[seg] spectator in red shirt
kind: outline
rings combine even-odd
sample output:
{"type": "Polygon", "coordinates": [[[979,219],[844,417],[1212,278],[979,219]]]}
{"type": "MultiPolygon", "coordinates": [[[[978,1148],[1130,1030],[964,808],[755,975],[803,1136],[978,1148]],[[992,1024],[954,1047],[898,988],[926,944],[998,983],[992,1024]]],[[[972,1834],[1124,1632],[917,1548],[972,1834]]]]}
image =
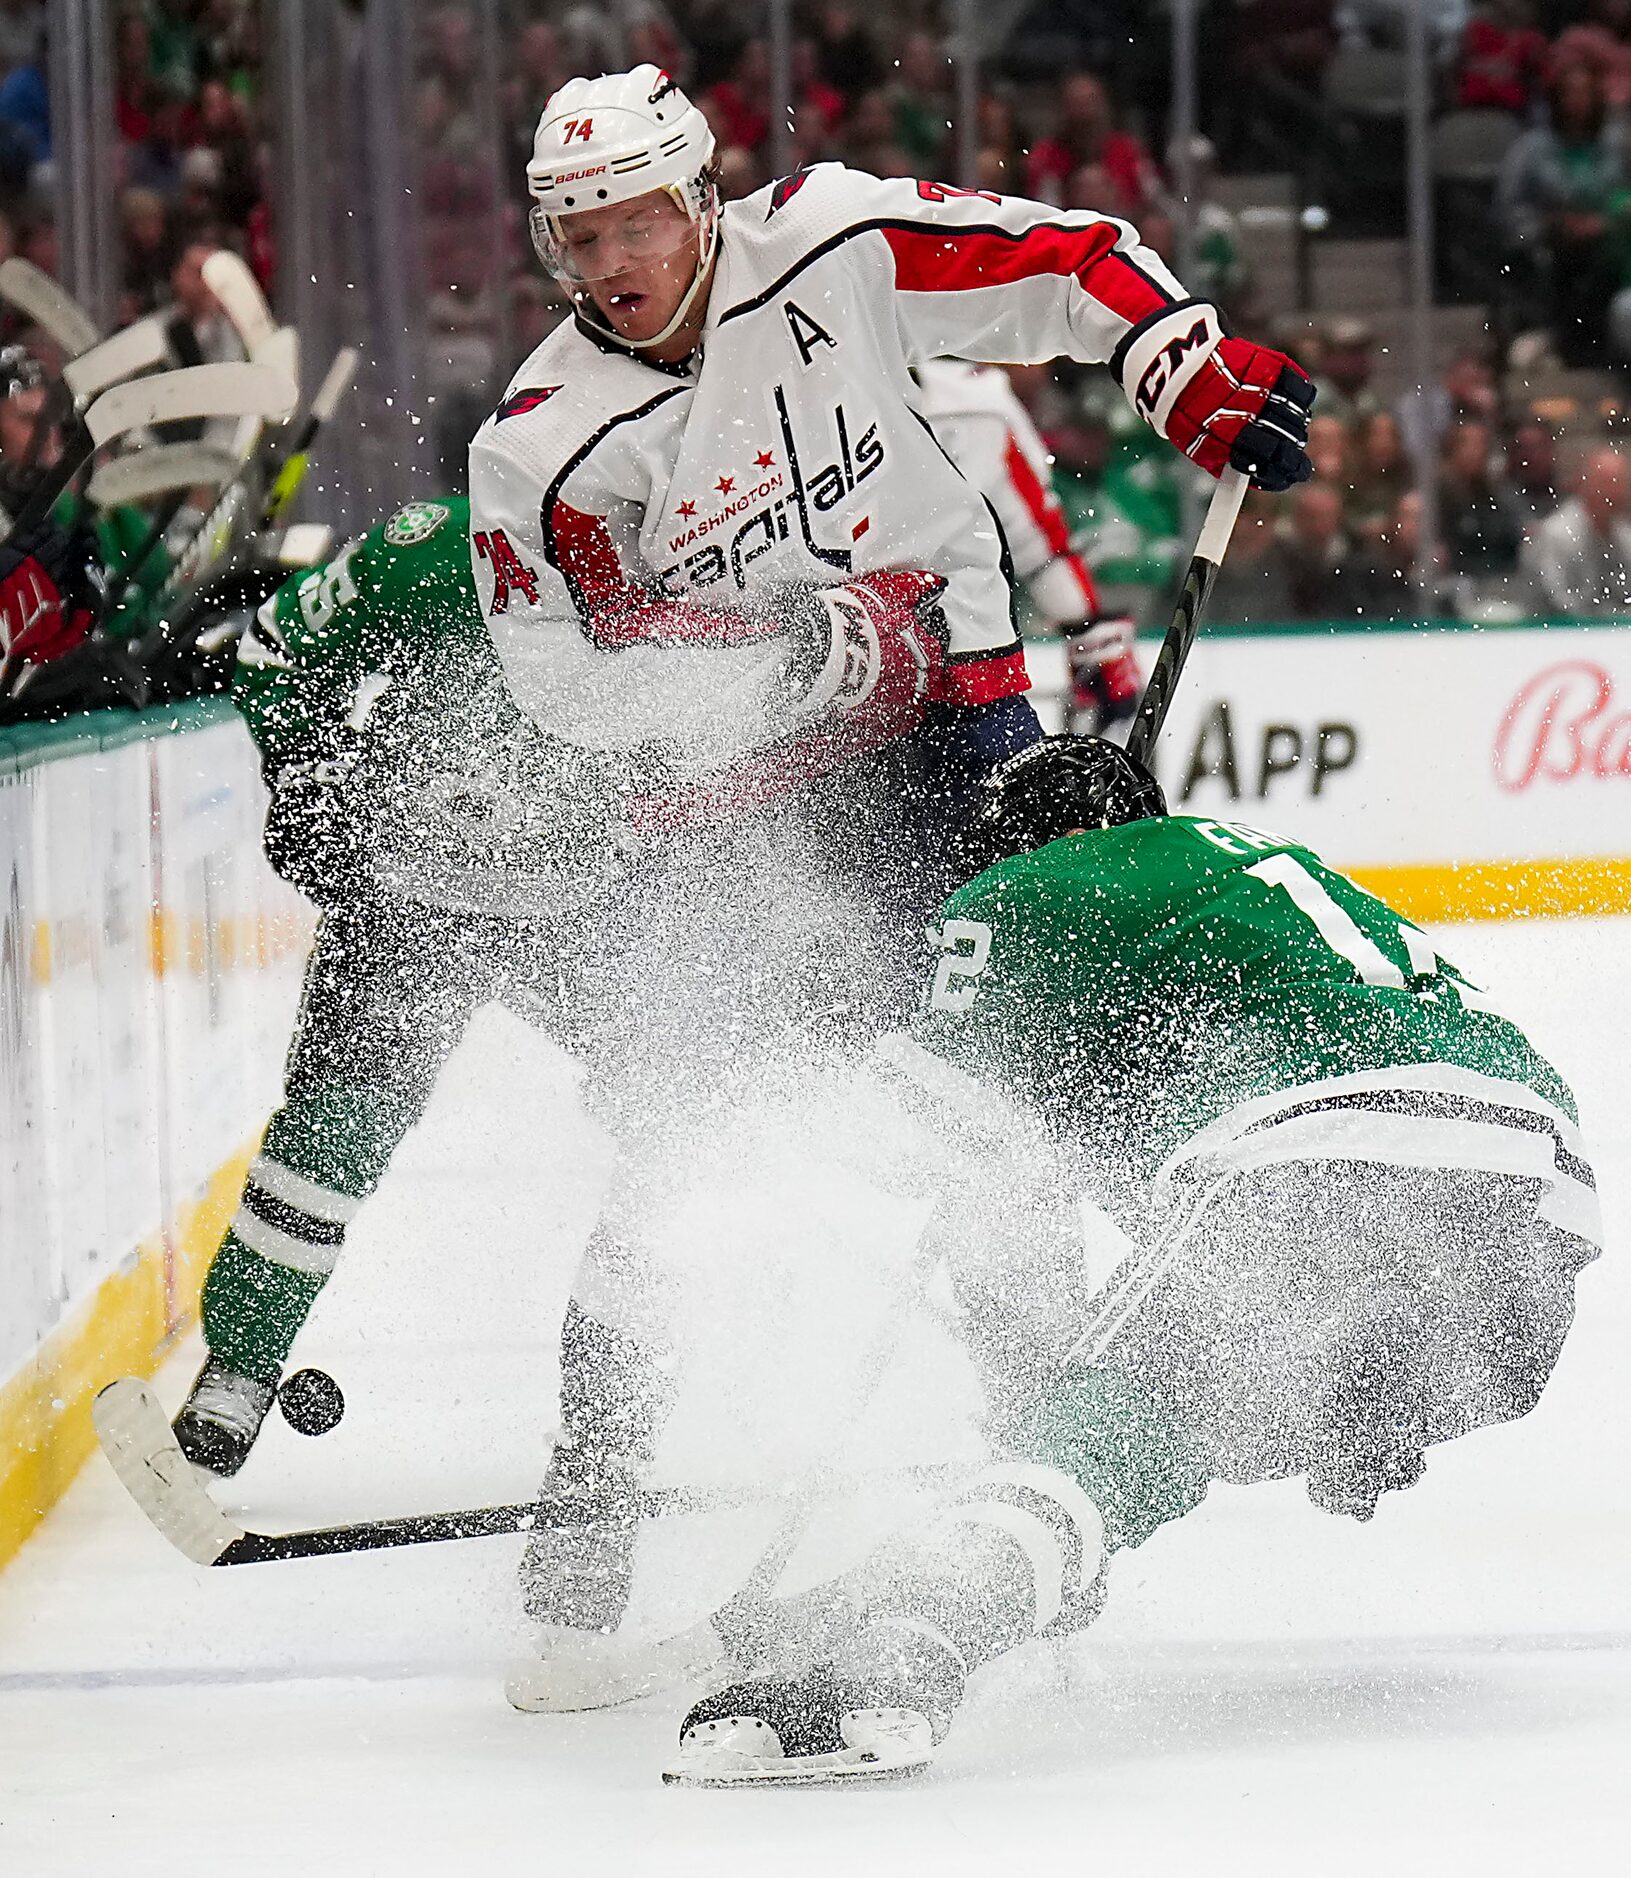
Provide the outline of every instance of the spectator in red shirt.
{"type": "Polygon", "coordinates": [[[753,37],[744,44],[729,77],[720,81],[705,93],[700,104],[721,146],[735,145],[756,153],[769,137],[770,122],[767,104],[771,88],[766,41],[753,37]]]}
{"type": "Polygon", "coordinates": [[[1544,36],[1534,27],[1531,0],[1483,0],[1465,29],[1455,79],[1457,105],[1464,109],[1497,109],[1525,115],[1540,99],[1546,75],[1548,53],[1544,36]]]}
{"type": "Polygon", "coordinates": [[[115,115],[119,136],[131,145],[143,144],[151,133],[152,84],[150,74],[148,29],[144,18],[137,12],[127,12],[119,19],[115,39],[115,115]]]}
{"type": "Polygon", "coordinates": [[[842,122],[847,108],[843,95],[821,77],[817,47],[811,39],[801,39],[795,43],[793,54],[793,91],[796,104],[795,120],[800,137],[823,146],[842,122]]]}
{"type": "Polygon", "coordinates": [[[1036,143],[1029,155],[1027,190],[1033,198],[1060,205],[1071,176],[1084,166],[1101,166],[1127,206],[1135,212],[1158,191],[1160,175],[1138,138],[1114,127],[1108,95],[1100,79],[1089,73],[1073,73],[1061,85],[1059,125],[1055,134],[1036,143]]]}

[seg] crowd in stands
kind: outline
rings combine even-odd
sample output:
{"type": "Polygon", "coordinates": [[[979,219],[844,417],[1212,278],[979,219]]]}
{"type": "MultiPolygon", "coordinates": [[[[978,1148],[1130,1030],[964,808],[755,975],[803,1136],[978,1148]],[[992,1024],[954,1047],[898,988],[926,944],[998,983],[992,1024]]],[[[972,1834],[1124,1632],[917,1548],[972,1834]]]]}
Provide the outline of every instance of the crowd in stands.
{"type": "MultiPolygon", "coordinates": [[[[1571,430],[1511,392],[1510,347],[1550,347],[1561,367],[1631,362],[1631,0],[1206,0],[1201,9],[1202,135],[1182,154],[1167,144],[1170,9],[1136,0],[1070,0],[1021,11],[1007,47],[981,72],[974,182],[1123,216],[1242,328],[1262,328],[1315,372],[1320,390],[1311,437],[1319,478],[1288,500],[1250,500],[1216,606],[1241,620],[1628,611],[1623,570],[1631,565],[1631,496],[1625,464],[1600,425],[1571,430]],[[1360,318],[1295,318],[1260,302],[1234,216],[1212,190],[1217,173],[1275,166],[1274,125],[1302,136],[1341,62],[1399,55],[1414,4],[1426,9],[1439,120],[1476,118],[1501,147],[1487,187],[1489,226],[1502,258],[1488,346],[1456,357],[1439,383],[1392,402],[1376,391],[1377,339],[1360,318]],[[1440,551],[1424,569],[1421,452],[1435,453],[1440,551]],[[1190,176],[1192,212],[1181,244],[1179,174],[1190,176]]],[[[768,45],[758,9],[729,0],[503,0],[497,71],[474,5],[421,0],[410,123],[422,253],[439,475],[458,476],[465,439],[512,368],[569,310],[529,251],[519,181],[542,102],[570,76],[650,60],[675,73],[713,123],[726,197],[749,194],[785,165],[836,158],[883,175],[957,176],[955,89],[942,6],[910,0],[864,9],[848,0],[810,0],[795,11],[795,104],[786,128],[772,123],[768,45]]],[[[130,0],[114,21],[120,318],[169,311],[185,358],[221,356],[197,262],[212,243],[233,245],[274,293],[276,232],[256,0],[130,0]]],[[[1131,418],[1104,373],[1062,366],[1013,374],[1055,457],[1060,496],[1109,603],[1158,619],[1181,569],[1197,507],[1182,465],[1131,418]]],[[[0,0],[0,248],[53,271],[52,146],[42,0],[0,0]]],[[[13,313],[0,312],[0,343],[24,337],[13,313]]]]}
{"type": "MultiPolygon", "coordinates": [[[[265,140],[259,114],[259,9],[253,0],[157,0],[120,9],[113,30],[114,173],[106,182],[115,199],[120,249],[118,323],[122,324],[184,298],[174,276],[189,249],[200,243],[237,247],[269,291],[276,273],[265,181],[265,140]]],[[[41,0],[0,0],[0,257],[17,252],[55,273],[55,243],[51,210],[53,144],[46,73],[46,7],[41,0]]]]}

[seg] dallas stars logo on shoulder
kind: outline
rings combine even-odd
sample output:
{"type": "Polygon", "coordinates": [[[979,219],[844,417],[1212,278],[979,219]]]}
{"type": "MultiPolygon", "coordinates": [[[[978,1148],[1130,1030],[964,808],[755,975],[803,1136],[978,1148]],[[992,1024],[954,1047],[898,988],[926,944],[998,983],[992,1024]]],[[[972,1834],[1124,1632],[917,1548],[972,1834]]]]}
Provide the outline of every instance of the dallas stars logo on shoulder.
{"type": "Polygon", "coordinates": [[[446,506],[432,502],[407,504],[385,524],[383,539],[392,546],[405,547],[416,545],[428,539],[449,519],[451,512],[446,506]]]}

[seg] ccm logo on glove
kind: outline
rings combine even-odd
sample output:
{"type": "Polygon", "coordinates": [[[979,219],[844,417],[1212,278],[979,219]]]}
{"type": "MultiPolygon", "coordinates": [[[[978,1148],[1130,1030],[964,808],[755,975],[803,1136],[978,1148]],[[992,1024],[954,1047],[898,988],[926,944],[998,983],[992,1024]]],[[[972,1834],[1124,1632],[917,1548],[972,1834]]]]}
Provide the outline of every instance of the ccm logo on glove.
{"type": "Polygon", "coordinates": [[[1224,334],[1215,308],[1202,301],[1163,310],[1138,326],[1121,342],[1112,361],[1129,399],[1154,429],[1214,477],[1231,467],[1248,475],[1255,487],[1279,493],[1313,474],[1306,449],[1308,416],[1315,390],[1305,373],[1283,353],[1224,334]]]}

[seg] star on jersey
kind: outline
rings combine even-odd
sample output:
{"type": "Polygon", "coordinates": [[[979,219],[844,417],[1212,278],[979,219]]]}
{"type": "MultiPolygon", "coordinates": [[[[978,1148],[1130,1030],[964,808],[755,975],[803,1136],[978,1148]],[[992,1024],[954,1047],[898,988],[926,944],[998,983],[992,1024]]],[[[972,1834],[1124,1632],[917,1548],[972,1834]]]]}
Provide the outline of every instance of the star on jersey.
{"type": "Polygon", "coordinates": [[[756,467],[763,469],[771,468],[774,464],[774,453],[767,451],[762,451],[754,459],[756,467]]]}
{"type": "Polygon", "coordinates": [[[727,495],[731,493],[735,485],[734,478],[721,475],[715,487],[721,495],[727,495]]]}
{"type": "Polygon", "coordinates": [[[677,512],[682,519],[692,519],[696,512],[696,504],[692,501],[683,501],[678,505],[677,512]]]}

